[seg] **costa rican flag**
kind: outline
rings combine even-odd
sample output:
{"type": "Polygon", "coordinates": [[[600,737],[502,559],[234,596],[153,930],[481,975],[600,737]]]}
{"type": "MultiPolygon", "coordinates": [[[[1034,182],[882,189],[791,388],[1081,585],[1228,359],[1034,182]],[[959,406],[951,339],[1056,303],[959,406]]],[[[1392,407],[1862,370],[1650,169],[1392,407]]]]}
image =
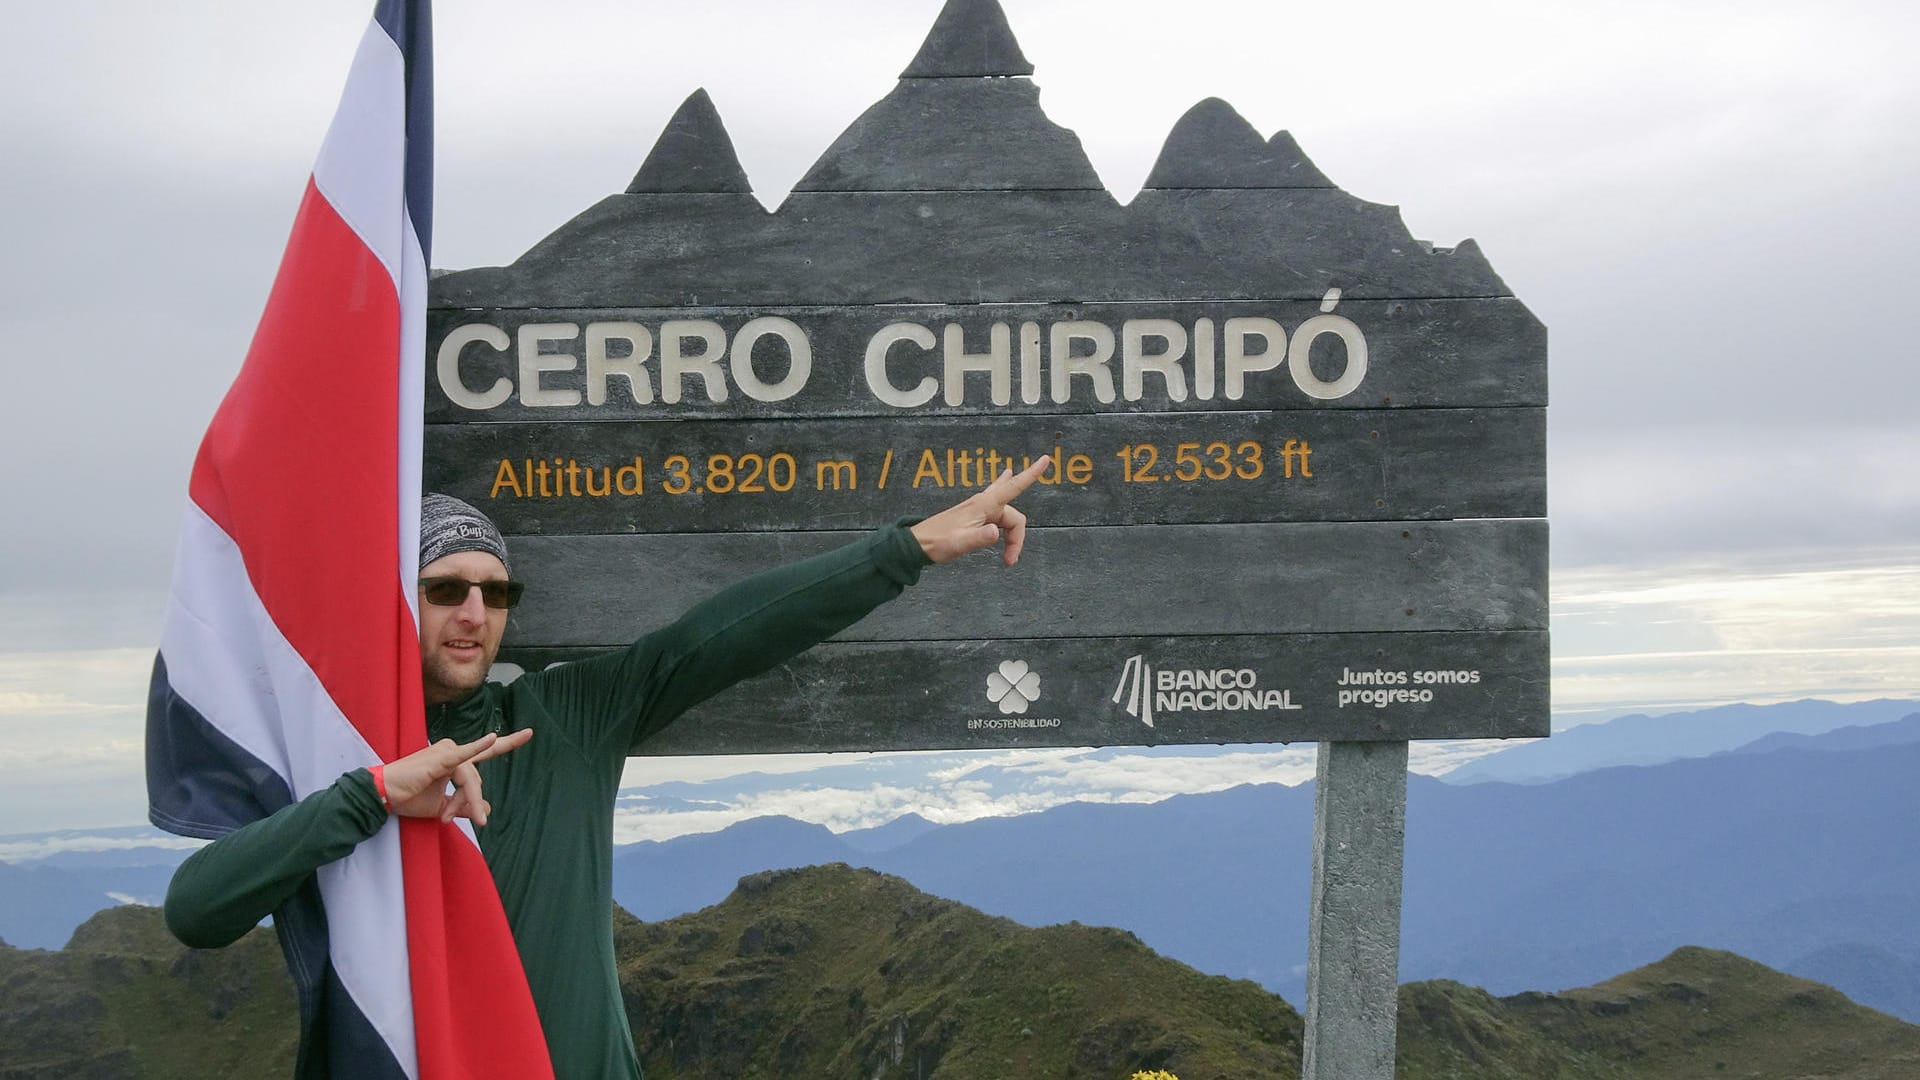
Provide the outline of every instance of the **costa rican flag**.
{"type": "MultiPolygon", "coordinates": [[[[216,838],[328,786],[346,771],[395,759],[426,745],[415,602],[418,548],[424,334],[433,160],[429,0],[381,0],[365,33],[293,225],[283,260],[243,367],[211,423],[197,455],[149,702],[148,769],[151,820],[182,835],[216,838]]],[[[496,889],[470,831],[432,819],[392,820],[346,858],[326,866],[274,917],[299,993],[303,1021],[299,1076],[373,1078],[551,1077],[545,1043],[496,889]]]]}

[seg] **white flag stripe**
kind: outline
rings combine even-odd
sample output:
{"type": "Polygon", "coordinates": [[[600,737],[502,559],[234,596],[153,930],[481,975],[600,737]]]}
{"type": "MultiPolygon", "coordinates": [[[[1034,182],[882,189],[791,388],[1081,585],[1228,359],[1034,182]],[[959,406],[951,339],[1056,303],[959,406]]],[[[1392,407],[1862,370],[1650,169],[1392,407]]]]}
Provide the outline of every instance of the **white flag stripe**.
{"type": "MultiPolygon", "coordinates": [[[[279,630],[254,591],[238,547],[198,506],[189,501],[160,647],[173,691],[230,739],[283,777],[297,800],[333,784],[344,772],[378,763],[378,757],[337,707],[312,670],[279,630]],[[303,718],[300,724],[281,724],[282,715],[303,718]]],[[[380,833],[319,873],[335,970],[345,988],[411,1079],[419,1076],[414,1036],[397,822],[389,821],[380,833]]]]}
{"type": "Polygon", "coordinates": [[[253,589],[237,544],[194,503],[188,501],[160,644],[173,690],[220,731],[284,778],[296,800],[333,783],[344,771],[376,764],[379,758],[341,713],[301,656],[283,636],[253,589]],[[289,728],[280,718],[290,715],[313,717],[315,722],[289,728]],[[288,738],[302,739],[300,745],[288,746],[288,738]]]}
{"type": "Polygon", "coordinates": [[[389,272],[397,295],[401,295],[408,228],[405,211],[405,63],[397,45],[377,22],[371,22],[357,52],[336,113],[313,170],[314,183],[333,208],[389,272]]]}
{"type": "Polygon", "coordinates": [[[411,216],[406,216],[400,293],[402,320],[399,348],[398,487],[398,563],[403,597],[418,627],[417,588],[423,451],[425,315],[429,274],[411,216]]]}
{"type": "Polygon", "coordinates": [[[419,1065],[413,1020],[410,963],[405,917],[404,888],[398,820],[391,818],[374,837],[361,843],[349,857],[321,867],[318,873],[329,928],[330,952],[335,972],[372,1027],[388,1045],[408,1080],[419,1080],[419,1065]]]}

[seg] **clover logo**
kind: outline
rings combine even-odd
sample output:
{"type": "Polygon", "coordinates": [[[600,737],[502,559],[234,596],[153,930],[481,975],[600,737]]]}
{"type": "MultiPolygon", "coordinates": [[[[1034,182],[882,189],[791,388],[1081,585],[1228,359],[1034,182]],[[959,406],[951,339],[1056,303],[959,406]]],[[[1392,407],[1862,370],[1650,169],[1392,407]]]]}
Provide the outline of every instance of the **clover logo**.
{"type": "Polygon", "coordinates": [[[997,670],[987,677],[988,700],[997,703],[1002,714],[1023,713],[1039,697],[1040,683],[1038,675],[1032,672],[1025,661],[1009,660],[1000,663],[997,670]]]}

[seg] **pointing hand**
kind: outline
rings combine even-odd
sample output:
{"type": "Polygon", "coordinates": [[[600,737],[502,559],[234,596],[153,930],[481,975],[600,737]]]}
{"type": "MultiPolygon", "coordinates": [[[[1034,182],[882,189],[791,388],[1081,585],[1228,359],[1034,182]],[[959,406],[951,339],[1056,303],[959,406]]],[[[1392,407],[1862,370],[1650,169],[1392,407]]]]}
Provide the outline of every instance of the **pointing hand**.
{"type": "Polygon", "coordinates": [[[388,802],[395,814],[412,817],[439,817],[444,823],[458,817],[469,817],[476,826],[484,826],[491,808],[482,795],[480,776],[474,766],[480,762],[509,752],[525,744],[534,734],[529,727],[504,736],[492,734],[462,745],[446,738],[384,766],[383,775],[388,802]],[[451,794],[446,791],[449,780],[454,788],[451,794]]]}
{"type": "Polygon", "coordinates": [[[934,563],[945,563],[1000,541],[1004,535],[1003,564],[1010,567],[1018,561],[1024,542],[1026,517],[1010,503],[1035,482],[1053,464],[1050,456],[1043,457],[1018,474],[1008,468],[989,486],[952,507],[913,526],[911,530],[926,554],[934,563]]]}

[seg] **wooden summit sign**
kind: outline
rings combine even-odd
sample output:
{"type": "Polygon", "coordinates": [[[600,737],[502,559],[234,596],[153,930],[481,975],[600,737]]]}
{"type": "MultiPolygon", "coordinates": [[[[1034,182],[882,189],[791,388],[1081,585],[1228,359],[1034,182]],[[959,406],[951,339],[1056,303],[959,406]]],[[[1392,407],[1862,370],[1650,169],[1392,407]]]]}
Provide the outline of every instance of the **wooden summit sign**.
{"type": "Polygon", "coordinates": [[[838,545],[894,516],[929,513],[1044,453],[1056,468],[1020,502],[1038,531],[1016,572],[980,558],[928,574],[909,596],[780,669],[716,698],[648,744],[658,754],[1541,736],[1548,733],[1545,481],[1545,332],[1470,243],[1442,250],[1412,239],[1393,208],[1362,202],[1332,185],[1284,132],[1264,140],[1223,101],[1203,101],[1180,119],[1139,197],[1123,207],[1103,188],[1072,133],[1046,119],[1022,52],[993,0],[954,0],[894,89],[834,142],[775,213],[760,207],[704,91],[684,103],[626,191],[602,200],[508,266],[447,273],[433,279],[428,334],[426,486],[471,500],[498,520],[531,587],[509,630],[504,659],[530,668],[625,643],[741,575],[838,545]]]}

